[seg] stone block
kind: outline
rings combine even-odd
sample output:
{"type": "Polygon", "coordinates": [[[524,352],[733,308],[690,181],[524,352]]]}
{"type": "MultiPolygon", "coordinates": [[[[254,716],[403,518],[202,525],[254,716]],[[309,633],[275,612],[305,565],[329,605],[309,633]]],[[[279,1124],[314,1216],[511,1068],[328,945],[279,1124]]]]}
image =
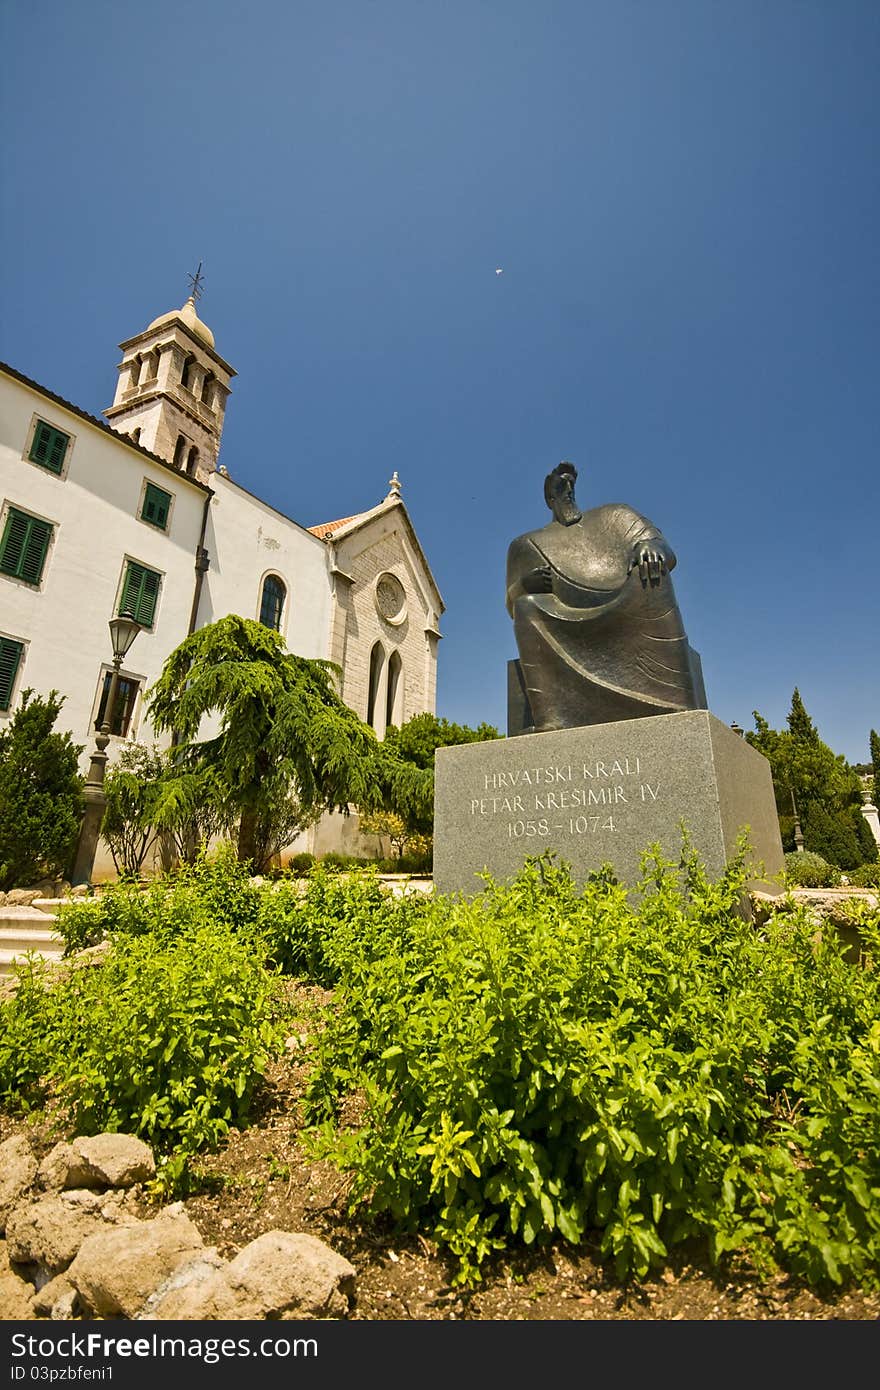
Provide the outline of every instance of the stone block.
{"type": "Polygon", "coordinates": [[[479,893],[484,870],[503,883],[516,875],[526,857],[552,848],[580,882],[606,862],[612,864],[621,881],[633,886],[639,880],[641,854],[656,842],[667,859],[679,858],[682,823],[709,874],[716,878],[734,855],[741,830],[749,831],[751,886],[779,893],[784,863],[769,762],[755,749],[705,709],[519,736],[437,749],[435,765],[434,881],[438,892],[479,893]]]}

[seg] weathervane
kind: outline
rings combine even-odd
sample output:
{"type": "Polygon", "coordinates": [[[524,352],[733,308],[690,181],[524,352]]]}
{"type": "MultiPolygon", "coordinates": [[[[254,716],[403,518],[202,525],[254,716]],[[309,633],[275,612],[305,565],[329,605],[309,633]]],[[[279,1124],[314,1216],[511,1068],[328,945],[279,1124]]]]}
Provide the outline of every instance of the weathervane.
{"type": "Polygon", "coordinates": [[[203,292],[202,287],[203,277],[201,273],[202,262],[200,261],[195,275],[187,275],[191,285],[191,293],[190,298],[194,301],[198,300],[203,292]]]}

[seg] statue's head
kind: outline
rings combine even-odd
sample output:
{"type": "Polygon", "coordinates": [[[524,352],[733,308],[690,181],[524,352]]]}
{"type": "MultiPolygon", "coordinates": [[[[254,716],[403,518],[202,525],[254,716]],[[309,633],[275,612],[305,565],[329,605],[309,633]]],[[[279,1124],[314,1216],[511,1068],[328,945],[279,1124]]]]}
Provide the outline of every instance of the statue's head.
{"type": "Polygon", "coordinates": [[[575,502],[574,487],[577,476],[577,470],[571,462],[563,460],[545,478],[544,491],[545,501],[552,512],[556,521],[564,525],[570,525],[580,520],[582,515],[575,502]]]}

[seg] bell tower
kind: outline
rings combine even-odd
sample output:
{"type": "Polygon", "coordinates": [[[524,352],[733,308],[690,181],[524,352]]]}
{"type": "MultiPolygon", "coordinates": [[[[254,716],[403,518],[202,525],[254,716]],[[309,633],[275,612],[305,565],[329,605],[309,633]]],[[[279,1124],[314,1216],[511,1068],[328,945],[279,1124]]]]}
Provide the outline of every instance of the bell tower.
{"type": "Polygon", "coordinates": [[[123,355],[114,402],[103,414],[116,432],[132,435],[142,446],[202,482],[216,469],[230,382],[236,371],[215,351],[213,334],[197,315],[196,304],[201,281],[200,269],[192,279],[193,292],[183,306],[157,317],[143,332],[120,344],[123,355]]]}

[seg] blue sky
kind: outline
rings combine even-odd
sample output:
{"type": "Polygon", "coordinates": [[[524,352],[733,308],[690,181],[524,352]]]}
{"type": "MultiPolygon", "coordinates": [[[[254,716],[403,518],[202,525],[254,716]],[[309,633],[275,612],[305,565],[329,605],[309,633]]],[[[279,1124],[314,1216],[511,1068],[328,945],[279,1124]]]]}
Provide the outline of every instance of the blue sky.
{"type": "Polygon", "coordinates": [[[674,583],[691,643],[701,652],[711,710],[748,728],[754,708],[780,728],[796,684],[824,739],[854,762],[868,759],[868,729],[880,727],[880,570],[878,566],[880,341],[880,4],[867,0],[257,0],[249,4],[4,0],[0,22],[4,50],[0,357],[96,414],[112,401],[119,343],[186,298],[189,274],[203,261],[202,315],[236,371],[221,457],[234,478],[307,526],[378,503],[394,468],[444,599],[437,713],[460,722],[506,724],[506,663],[516,650],[504,602],[505,551],[512,537],[547,521],[542,479],[562,457],[576,462],[581,507],[624,500],[659,524],[679,556],[674,583]]]}

